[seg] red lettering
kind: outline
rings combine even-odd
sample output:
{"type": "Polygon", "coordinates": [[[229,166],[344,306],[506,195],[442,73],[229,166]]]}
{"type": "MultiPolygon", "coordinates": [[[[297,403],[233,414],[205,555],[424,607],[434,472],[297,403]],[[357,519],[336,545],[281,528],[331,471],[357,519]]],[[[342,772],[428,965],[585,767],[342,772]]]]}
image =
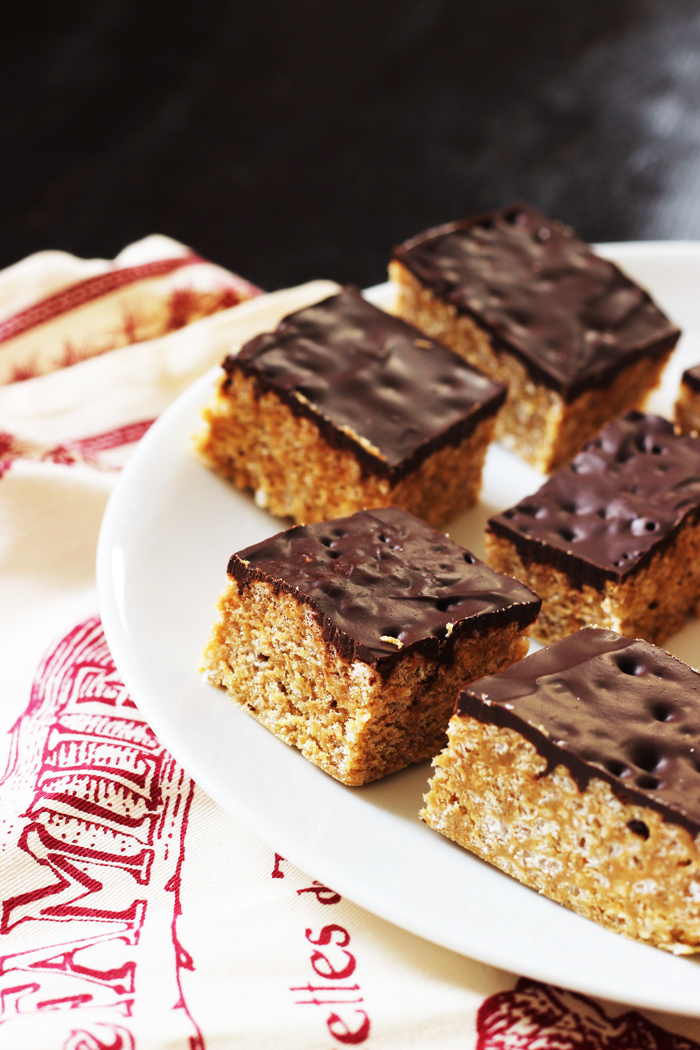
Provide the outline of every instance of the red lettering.
{"type": "MultiPolygon", "coordinates": [[[[295,1000],[297,1005],[336,1006],[341,1007],[342,1015],[336,1012],[329,1013],[326,1022],[329,1032],[340,1044],[354,1045],[364,1042],[370,1034],[370,1021],[366,1011],[355,1008],[350,1012],[350,1005],[364,1001],[361,995],[351,999],[352,993],[361,992],[358,985],[330,985],[315,986],[309,983],[305,986],[295,987],[290,990],[295,992],[322,993],[295,1000]]],[[[326,946],[330,949],[327,955],[317,950],[312,953],[310,961],[314,972],[320,977],[328,981],[341,981],[350,977],[356,969],[356,958],[347,948],[352,938],[347,929],[335,923],[322,926],[318,932],[308,927],[305,931],[306,938],[311,944],[326,946]],[[344,958],[339,961],[334,958],[339,951],[344,958]]],[[[338,895],[314,881],[314,886],[296,892],[316,892],[318,897],[323,891],[339,899],[338,895]]]]}
{"type": "Polygon", "coordinates": [[[310,935],[313,931],[307,928],[305,932],[306,937],[312,944],[321,945],[327,945],[334,942],[332,939],[335,932],[341,933],[345,940],[335,942],[341,947],[346,947],[350,940],[350,936],[347,931],[343,927],[336,924],[330,924],[322,928],[317,939],[310,935]]]}
{"type": "Polygon", "coordinates": [[[342,992],[351,991],[359,991],[359,985],[355,984],[351,986],[336,986],[332,985],[314,986],[307,982],[307,985],[303,986],[294,986],[290,987],[290,991],[306,991],[310,992],[319,991],[338,991],[342,992]]]}
{"type": "Polygon", "coordinates": [[[92,918],[102,921],[125,922],[142,924],[147,902],[136,899],[129,908],[117,911],[79,906],[75,903],[103,890],[103,881],[92,877],[85,869],[90,865],[124,869],[137,882],[147,884],[153,850],[145,850],[136,858],[118,858],[89,848],[62,842],[53,838],[41,824],[30,824],[24,829],[18,845],[42,865],[49,867],[57,879],[53,884],[25,892],[2,902],[2,919],[0,933],[7,933],[21,922],[38,918],[92,918]]]}
{"type": "Polygon", "coordinates": [[[85,978],[92,982],[97,982],[111,988],[118,995],[132,994],[134,990],[136,964],[132,961],[124,964],[122,967],[109,970],[97,970],[77,963],[75,957],[82,949],[82,945],[58,954],[44,958],[37,958],[27,964],[28,969],[43,971],[59,971],[66,975],[85,978]]]}
{"type": "Polygon", "coordinates": [[[334,905],[341,901],[341,896],[329,888],[314,880],[313,886],[297,890],[297,894],[307,893],[312,893],[316,895],[319,903],[323,905],[334,905]]]}
{"type": "Polygon", "coordinates": [[[280,869],[280,863],[286,859],[280,855],[275,852],[275,862],[273,870],[271,874],[271,878],[285,878],[284,872],[280,869]]]}
{"type": "Polygon", "coordinates": [[[315,951],[311,957],[311,965],[317,975],[332,980],[342,980],[350,976],[354,971],[356,967],[356,962],[354,956],[345,950],[343,953],[348,959],[346,966],[341,970],[335,969],[325,955],[319,951],[315,951]],[[326,963],[328,968],[326,972],[318,967],[320,962],[326,963]]]}
{"type": "Polygon", "coordinates": [[[370,1030],[370,1021],[368,1015],[362,1010],[356,1010],[354,1014],[359,1014],[363,1019],[360,1027],[353,1030],[335,1013],[331,1013],[328,1017],[326,1023],[331,1035],[337,1040],[342,1043],[355,1045],[364,1041],[368,1038],[370,1030]]]}
{"type": "MultiPolygon", "coordinates": [[[[354,956],[349,951],[343,951],[343,955],[347,956],[348,961],[342,969],[337,969],[323,953],[316,951],[311,955],[311,966],[319,976],[331,980],[342,980],[350,976],[356,968],[356,962],[354,956]],[[323,963],[327,964],[327,969],[323,967],[323,963]]],[[[330,924],[322,928],[319,935],[315,938],[311,929],[305,931],[306,938],[313,944],[337,946],[342,949],[350,942],[350,936],[346,929],[336,924],[330,924]],[[334,934],[339,934],[338,940],[334,941],[334,934]]]]}
{"type": "Polygon", "coordinates": [[[7,1021],[10,1015],[17,1015],[25,1011],[22,1010],[20,1000],[30,994],[33,994],[40,990],[40,984],[36,983],[29,983],[27,984],[14,986],[0,990],[0,1023],[7,1021]]]}
{"type": "Polygon", "coordinates": [[[344,1005],[362,1002],[364,1001],[363,997],[352,999],[343,998],[339,999],[330,998],[318,999],[314,997],[313,999],[305,1000],[296,1000],[294,1005],[316,1005],[318,1006],[335,1005],[339,1004],[344,1005]]]}

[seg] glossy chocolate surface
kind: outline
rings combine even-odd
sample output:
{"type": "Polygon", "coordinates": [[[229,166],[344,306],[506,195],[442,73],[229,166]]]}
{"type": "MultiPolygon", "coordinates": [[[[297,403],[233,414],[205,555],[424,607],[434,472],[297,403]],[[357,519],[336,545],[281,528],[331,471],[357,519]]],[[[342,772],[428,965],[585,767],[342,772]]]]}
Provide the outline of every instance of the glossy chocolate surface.
{"type": "Polygon", "coordinates": [[[675,345],[680,333],[642,290],[612,263],[596,255],[566,227],[521,203],[425,232],[393,250],[395,258],[436,295],[468,315],[489,333],[496,349],[506,349],[520,357],[534,379],[558,391],[565,400],[571,400],[588,387],[607,384],[617,372],[648,352],[661,353],[675,345]]]}
{"type": "Polygon", "coordinates": [[[261,393],[272,389],[296,414],[305,416],[318,425],[325,439],[335,446],[352,448],[366,469],[395,481],[443,445],[456,444],[472,432],[481,420],[496,413],[505,399],[505,387],[479,374],[450,350],[413,327],[368,303],[355,288],[345,288],[338,294],[285,318],[274,333],[261,335],[244,346],[238,355],[228,357],[223,366],[230,375],[235,369],[255,378],[261,393]]]}
{"type": "MultiPolygon", "coordinates": [[[[666,820],[685,826],[694,835],[700,831],[700,673],[646,641],[627,639],[614,632],[589,627],[545,649],[539,650],[500,674],[475,681],[460,694],[455,713],[499,726],[511,728],[531,742],[548,763],[545,775],[561,764],[566,766],[582,792],[594,776],[607,781],[619,797],[649,806],[662,814],[666,820]]],[[[645,828],[631,828],[643,837],[645,828]]]]}
{"type": "Polygon", "coordinates": [[[523,584],[497,573],[446,536],[435,531],[418,518],[395,507],[359,512],[347,518],[292,528],[231,556],[227,573],[238,581],[240,590],[256,579],[271,583],[276,592],[286,591],[312,608],[328,642],[349,660],[359,659],[386,673],[408,652],[418,648],[430,658],[448,657],[456,639],[468,634],[513,622],[528,626],[539,612],[540,600],[523,584]]]}
{"type": "Polygon", "coordinates": [[[488,529],[514,543],[523,559],[551,565],[567,575],[572,585],[579,588],[585,583],[602,590],[606,579],[621,583],[629,574],[647,565],[655,553],[674,538],[676,528],[689,514],[696,518],[700,510],[700,438],[675,434],[673,424],[660,417],[631,412],[605,427],[574,459],[570,465],[553,475],[534,495],[525,498],[517,506],[489,519],[488,529]]]}
{"type": "Polygon", "coordinates": [[[685,371],[682,377],[682,383],[689,387],[693,392],[700,392],[700,364],[685,371]]]}

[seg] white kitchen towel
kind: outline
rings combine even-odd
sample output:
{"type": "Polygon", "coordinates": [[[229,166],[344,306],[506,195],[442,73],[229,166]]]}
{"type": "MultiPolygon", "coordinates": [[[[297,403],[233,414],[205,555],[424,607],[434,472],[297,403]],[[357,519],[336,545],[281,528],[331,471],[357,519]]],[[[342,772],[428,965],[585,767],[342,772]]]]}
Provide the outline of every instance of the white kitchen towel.
{"type": "MultiPolygon", "coordinates": [[[[212,802],[161,746],[122,685],[103,636],[97,608],[93,566],[100,521],[120,465],[156,416],[190,381],[254,334],[274,327],[282,316],[334,291],[332,282],[318,282],[263,296],[245,282],[212,266],[207,295],[219,280],[247,302],[193,312],[176,331],[168,318],[145,339],[146,326],[130,329],[141,341],[107,347],[104,335],[115,329],[115,290],[79,302],[57,316],[41,302],[115,270],[113,264],[84,262],[59,253],[41,253],[0,274],[0,324],[31,310],[43,322],[8,341],[13,376],[33,375],[0,388],[0,767],[5,769],[0,788],[0,1047],[15,1050],[260,1050],[357,1046],[387,1050],[700,1050],[700,1022],[626,1010],[501,972],[428,943],[371,915],[288,862],[212,802]],[[80,361],[55,356],[60,340],[99,354],[80,361]],[[60,254],[63,279],[51,267],[60,254]]],[[[194,255],[166,238],[149,238],[117,257],[124,268],[194,255]]],[[[131,314],[145,316],[173,292],[153,290],[162,275],[129,285],[131,314]]]]}

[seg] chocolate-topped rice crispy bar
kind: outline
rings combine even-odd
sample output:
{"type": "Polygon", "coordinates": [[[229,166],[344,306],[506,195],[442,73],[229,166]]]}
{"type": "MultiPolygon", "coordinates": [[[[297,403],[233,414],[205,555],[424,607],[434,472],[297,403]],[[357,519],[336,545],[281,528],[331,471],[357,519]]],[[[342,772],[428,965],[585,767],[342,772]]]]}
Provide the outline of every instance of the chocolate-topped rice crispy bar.
{"type": "Polygon", "coordinates": [[[660,417],[632,412],[605,427],[564,469],[551,477],[536,493],[488,521],[486,537],[487,560],[493,568],[522,580],[544,600],[535,634],[544,641],[554,641],[590,624],[610,628],[630,637],[641,637],[658,644],[683,626],[686,614],[700,603],[700,438],[675,433],[673,425],[660,417]]]}
{"type": "Polygon", "coordinates": [[[449,746],[434,760],[435,772],[421,817],[435,829],[535,890],[614,931],[680,955],[699,951],[700,943],[700,673],[646,642],[630,640],[608,630],[586,629],[530,656],[500,674],[471,683],[461,694],[449,727],[449,746]]]}
{"type": "Polygon", "coordinates": [[[475,367],[509,386],[508,400],[497,421],[496,438],[545,474],[562,467],[603,424],[627,409],[639,407],[654,387],[680,334],[640,287],[573,235],[570,229],[523,204],[516,204],[423,232],[395,249],[389,272],[398,289],[397,313],[456,351],[475,367]]]}
{"type": "Polygon", "coordinates": [[[518,581],[499,575],[459,545],[399,508],[386,508],[307,526],[297,526],[233,555],[228,566],[229,582],[219,601],[219,615],[203,658],[203,672],[211,683],[224,686],[232,697],[265,726],[335,778],[349,785],[360,785],[433,755],[444,745],[446,729],[458,690],[466,682],[509,665],[527,653],[529,627],[539,611],[540,600],[518,581]]]}
{"type": "Polygon", "coordinates": [[[275,332],[259,336],[227,359],[215,403],[205,410],[206,429],[198,444],[205,462],[241,488],[254,491],[256,502],[276,515],[304,523],[345,515],[366,507],[400,505],[437,527],[475,503],[480,489],[482,465],[497,414],[505,399],[505,387],[478,373],[446,347],[367,302],[355,289],[350,288],[285,318],[275,332]]]}

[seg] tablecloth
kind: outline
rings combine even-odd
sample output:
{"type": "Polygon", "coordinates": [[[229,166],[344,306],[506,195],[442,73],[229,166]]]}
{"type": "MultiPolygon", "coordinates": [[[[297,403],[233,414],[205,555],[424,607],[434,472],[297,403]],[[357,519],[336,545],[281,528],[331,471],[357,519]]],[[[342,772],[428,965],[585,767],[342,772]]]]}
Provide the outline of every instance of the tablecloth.
{"type": "Polygon", "coordinates": [[[62,252],[41,252],[0,273],[0,532],[0,832],[0,1046],[18,1050],[209,1050],[362,1046],[379,1050],[700,1050],[700,1021],[646,1014],[501,972],[417,938],[368,913],[286,860],[211,801],[163,748],[123,686],[101,630],[93,566],[101,517],[121,467],[151,423],[179,392],[232,348],[332,288],[322,281],[267,295],[166,237],[152,236],[126,248],[115,260],[81,260],[62,252]]]}

